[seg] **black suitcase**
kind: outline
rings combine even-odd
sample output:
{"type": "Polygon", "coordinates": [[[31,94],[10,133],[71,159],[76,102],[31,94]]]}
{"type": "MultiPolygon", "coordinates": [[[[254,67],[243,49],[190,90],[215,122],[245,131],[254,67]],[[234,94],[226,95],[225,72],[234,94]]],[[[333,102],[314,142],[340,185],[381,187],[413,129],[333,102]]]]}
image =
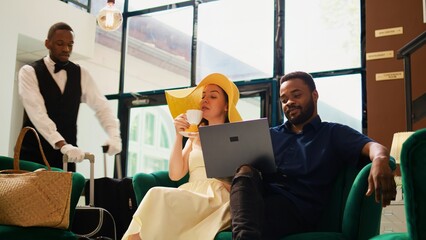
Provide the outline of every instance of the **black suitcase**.
{"type": "MultiPolygon", "coordinates": [[[[94,166],[94,155],[92,154],[86,153],[85,158],[90,161],[90,178],[86,185],[89,184],[90,188],[89,194],[86,196],[86,200],[89,200],[88,206],[77,206],[71,227],[71,231],[75,233],[79,238],[86,239],[110,239],[114,240],[119,239],[117,236],[116,225],[115,220],[112,214],[107,210],[103,208],[94,205],[95,199],[95,191],[94,166]]],[[[66,172],[67,166],[66,168],[67,157],[68,156],[64,155],[64,169],[66,172]]],[[[104,196],[100,196],[99,198],[104,198],[104,196]]]]}
{"type": "MultiPolygon", "coordinates": [[[[95,186],[94,199],[94,206],[98,207],[103,208],[110,212],[114,218],[116,222],[117,236],[118,239],[121,239],[127,229],[136,210],[137,206],[131,178],[115,179],[104,177],[102,178],[95,179],[94,186],[95,186]]],[[[86,205],[91,191],[90,184],[86,183],[85,189],[86,205]]]]}
{"type": "MultiPolygon", "coordinates": [[[[121,239],[128,227],[136,210],[137,207],[135,194],[133,189],[132,178],[121,178],[121,163],[118,155],[117,154],[115,160],[118,173],[118,179],[105,177],[94,179],[94,196],[90,198],[91,190],[90,183],[86,183],[85,189],[86,205],[89,204],[88,200],[94,199],[93,205],[97,207],[103,208],[110,212],[115,220],[117,233],[117,239],[121,239]]],[[[106,155],[108,148],[103,145],[104,161],[104,174],[106,177],[107,171],[107,166],[106,155]]]]}
{"type": "Polygon", "coordinates": [[[73,232],[81,238],[96,239],[108,239],[115,240],[117,235],[116,231],[116,227],[114,219],[110,212],[103,208],[87,206],[80,206],[76,208],[76,209],[72,226],[71,231],[73,232]]]}

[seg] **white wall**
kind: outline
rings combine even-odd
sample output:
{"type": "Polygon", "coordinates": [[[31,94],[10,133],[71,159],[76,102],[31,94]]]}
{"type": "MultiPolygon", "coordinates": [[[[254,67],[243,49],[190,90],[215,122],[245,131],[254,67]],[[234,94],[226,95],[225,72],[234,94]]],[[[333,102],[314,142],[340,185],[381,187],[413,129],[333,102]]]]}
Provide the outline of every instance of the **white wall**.
{"type": "Polygon", "coordinates": [[[44,43],[49,27],[53,24],[60,21],[66,22],[73,28],[76,35],[76,42],[74,46],[72,60],[89,58],[93,57],[95,41],[96,21],[95,17],[84,11],[77,9],[58,0],[39,0],[35,1],[21,0],[7,1],[7,6],[0,8],[0,20],[2,32],[2,44],[0,44],[0,80],[1,84],[0,91],[0,108],[2,116],[0,131],[0,155],[9,156],[13,156],[13,148],[22,123],[22,117],[23,109],[17,94],[16,75],[22,63],[17,61],[17,53],[21,54],[24,51],[39,53],[44,51],[44,43]]]}

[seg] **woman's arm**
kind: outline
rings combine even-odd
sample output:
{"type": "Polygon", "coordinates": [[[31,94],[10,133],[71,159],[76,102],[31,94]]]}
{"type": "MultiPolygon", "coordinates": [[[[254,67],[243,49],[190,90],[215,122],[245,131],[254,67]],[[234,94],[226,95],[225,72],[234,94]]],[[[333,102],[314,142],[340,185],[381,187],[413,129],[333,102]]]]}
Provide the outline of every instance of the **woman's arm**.
{"type": "Polygon", "coordinates": [[[186,142],[185,146],[182,150],[183,143],[182,145],[183,136],[179,132],[184,130],[189,127],[189,123],[187,122],[185,114],[181,114],[174,119],[174,123],[176,132],[175,142],[173,146],[169,162],[169,175],[170,179],[176,181],[180,179],[186,175],[188,171],[189,167],[188,162],[189,154],[192,149],[192,140],[190,139],[186,142]]]}

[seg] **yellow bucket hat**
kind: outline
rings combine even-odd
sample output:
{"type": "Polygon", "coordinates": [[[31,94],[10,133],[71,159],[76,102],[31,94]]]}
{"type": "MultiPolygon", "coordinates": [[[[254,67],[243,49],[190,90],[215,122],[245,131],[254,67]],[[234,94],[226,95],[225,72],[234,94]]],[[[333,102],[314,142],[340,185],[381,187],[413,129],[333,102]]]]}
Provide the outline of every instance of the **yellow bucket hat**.
{"type": "Polygon", "coordinates": [[[172,90],[165,91],[166,100],[170,110],[172,117],[175,118],[180,114],[185,112],[189,109],[200,109],[200,104],[202,97],[202,93],[205,85],[213,84],[217,85],[223,89],[228,96],[228,118],[230,122],[235,122],[242,121],[242,119],[237,109],[236,110],[236,105],[239,99],[239,91],[236,85],[224,75],[219,73],[214,73],[207,76],[195,87],[188,88],[184,89],[172,90]]]}

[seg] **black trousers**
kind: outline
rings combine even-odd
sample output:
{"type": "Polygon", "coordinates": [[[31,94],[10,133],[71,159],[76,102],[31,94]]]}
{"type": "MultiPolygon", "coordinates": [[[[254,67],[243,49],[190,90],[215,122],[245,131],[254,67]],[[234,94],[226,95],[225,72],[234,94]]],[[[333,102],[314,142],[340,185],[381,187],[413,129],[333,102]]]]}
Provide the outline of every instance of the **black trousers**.
{"type": "Polygon", "coordinates": [[[293,203],[283,195],[272,191],[263,180],[260,173],[255,169],[250,167],[248,172],[246,167],[244,171],[238,170],[232,182],[230,200],[232,223],[232,236],[234,240],[267,240],[278,239],[281,237],[295,233],[307,231],[307,225],[305,224],[293,203]]]}

